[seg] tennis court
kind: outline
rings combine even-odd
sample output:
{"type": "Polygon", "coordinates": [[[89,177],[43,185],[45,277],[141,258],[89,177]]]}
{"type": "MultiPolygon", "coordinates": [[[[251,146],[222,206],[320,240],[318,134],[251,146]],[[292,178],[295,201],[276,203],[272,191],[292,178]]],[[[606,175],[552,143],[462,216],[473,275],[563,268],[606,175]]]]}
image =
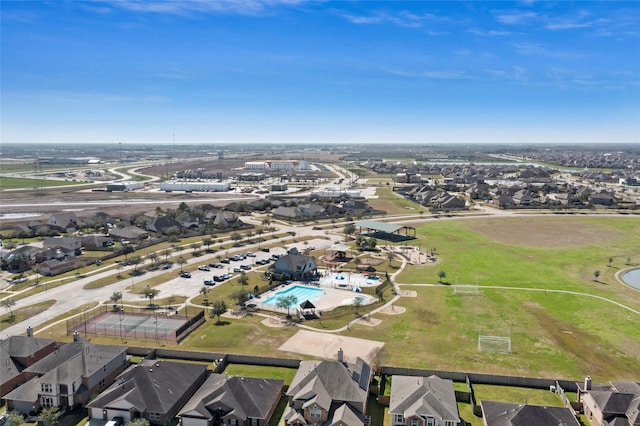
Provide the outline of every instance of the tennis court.
{"type": "Polygon", "coordinates": [[[151,313],[144,313],[104,311],[84,321],[67,324],[67,333],[74,332],[96,335],[118,336],[130,338],[135,338],[178,341],[204,321],[204,311],[193,317],[177,316],[169,316],[165,314],[151,313]]]}

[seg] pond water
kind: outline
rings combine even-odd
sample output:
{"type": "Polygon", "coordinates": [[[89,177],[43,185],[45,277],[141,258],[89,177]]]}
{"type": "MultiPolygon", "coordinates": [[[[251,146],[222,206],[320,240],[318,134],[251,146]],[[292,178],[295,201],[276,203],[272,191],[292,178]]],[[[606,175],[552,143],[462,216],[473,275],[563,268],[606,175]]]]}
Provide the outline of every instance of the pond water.
{"type": "Polygon", "coordinates": [[[638,289],[640,289],[640,268],[638,268],[629,271],[623,274],[622,275],[622,280],[629,285],[638,289]]]}

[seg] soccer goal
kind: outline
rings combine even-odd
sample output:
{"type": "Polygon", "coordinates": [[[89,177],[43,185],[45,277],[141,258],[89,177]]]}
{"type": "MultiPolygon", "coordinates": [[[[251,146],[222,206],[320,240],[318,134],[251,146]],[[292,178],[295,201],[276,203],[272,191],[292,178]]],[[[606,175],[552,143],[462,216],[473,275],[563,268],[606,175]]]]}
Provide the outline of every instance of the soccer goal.
{"type": "Polygon", "coordinates": [[[492,336],[479,334],[478,339],[478,350],[481,352],[491,352],[508,353],[512,353],[512,345],[510,336],[492,336]]]}
{"type": "Polygon", "coordinates": [[[479,288],[478,284],[455,284],[453,287],[454,294],[461,294],[478,295],[479,293],[479,288]]]}

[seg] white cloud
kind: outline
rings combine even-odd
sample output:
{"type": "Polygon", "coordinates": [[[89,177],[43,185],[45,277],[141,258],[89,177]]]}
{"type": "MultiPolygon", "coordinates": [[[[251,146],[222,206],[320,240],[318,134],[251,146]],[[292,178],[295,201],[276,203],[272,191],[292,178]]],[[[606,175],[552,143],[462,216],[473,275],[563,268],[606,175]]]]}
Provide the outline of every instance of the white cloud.
{"type": "Polygon", "coordinates": [[[483,37],[488,37],[507,36],[511,36],[515,34],[515,33],[509,31],[489,30],[482,30],[473,28],[466,31],[468,32],[475,35],[483,37]]]}
{"type": "Polygon", "coordinates": [[[125,0],[121,1],[110,1],[107,3],[114,7],[140,12],[172,14],[184,16],[200,13],[223,13],[247,15],[256,15],[268,9],[282,5],[297,5],[303,2],[303,0],[200,0],[161,0],[157,1],[137,0],[125,0]]]}
{"type": "Polygon", "coordinates": [[[538,18],[538,14],[534,12],[530,11],[493,11],[494,16],[497,21],[504,24],[513,25],[521,24],[538,18]]]}

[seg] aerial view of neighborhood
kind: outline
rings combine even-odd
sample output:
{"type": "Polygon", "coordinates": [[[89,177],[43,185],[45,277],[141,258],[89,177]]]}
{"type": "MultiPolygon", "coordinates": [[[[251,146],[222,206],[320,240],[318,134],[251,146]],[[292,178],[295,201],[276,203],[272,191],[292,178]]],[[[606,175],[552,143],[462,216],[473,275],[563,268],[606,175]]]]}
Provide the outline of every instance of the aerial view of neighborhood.
{"type": "Polygon", "coordinates": [[[556,424],[601,423],[605,417],[634,426],[639,418],[640,304],[640,149],[636,146],[545,147],[491,146],[398,146],[394,148],[326,145],[244,146],[241,150],[215,146],[117,146],[3,148],[1,225],[2,229],[2,397],[7,410],[34,417],[51,407],[102,422],[145,419],[154,424],[274,424],[404,424],[417,416],[434,425],[503,424],[506,417],[549,416],[556,424]]]}
{"type": "Polygon", "coordinates": [[[640,3],[636,0],[28,0],[0,0],[0,426],[640,426],[640,3]]]}

